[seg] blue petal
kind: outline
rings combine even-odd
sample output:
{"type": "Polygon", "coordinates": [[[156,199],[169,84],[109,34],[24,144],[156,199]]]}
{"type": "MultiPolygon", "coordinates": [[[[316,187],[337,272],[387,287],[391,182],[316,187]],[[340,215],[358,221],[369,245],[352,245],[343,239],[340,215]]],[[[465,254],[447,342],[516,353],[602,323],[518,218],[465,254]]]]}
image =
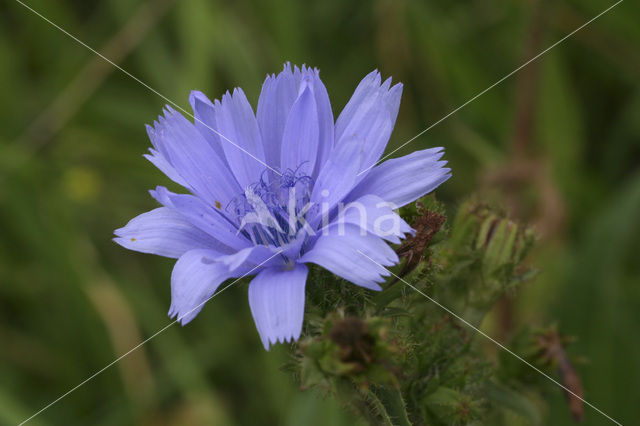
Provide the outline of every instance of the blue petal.
{"type": "Polygon", "coordinates": [[[264,82],[258,103],[257,112],[257,120],[261,131],[266,163],[275,168],[280,168],[281,144],[285,126],[290,110],[298,95],[297,84],[292,72],[289,64],[286,64],[284,70],[276,76],[268,76],[264,82]]]}
{"type": "Polygon", "coordinates": [[[385,200],[392,203],[397,207],[401,207],[432,191],[442,183],[451,177],[450,169],[443,167],[447,161],[438,161],[443,155],[442,148],[434,148],[418,151],[403,157],[388,160],[373,168],[366,176],[353,190],[347,199],[351,201],[368,194],[376,195],[385,200]]]}
{"type": "MultiPolygon", "coordinates": [[[[144,154],[144,157],[157,167],[157,168],[173,181],[186,188],[190,188],[190,186],[178,173],[175,169],[163,155],[158,151],[150,147],[149,150],[150,154],[144,154]]],[[[147,126],[147,130],[150,135],[154,131],[151,126],[147,126]]]]}
{"type": "Polygon", "coordinates": [[[258,267],[261,268],[277,265],[283,265],[284,262],[279,253],[283,252],[283,248],[279,247],[269,247],[260,245],[245,248],[235,253],[218,257],[215,261],[225,264],[232,272],[240,268],[248,270],[258,267]]]}
{"type": "Polygon", "coordinates": [[[390,88],[391,78],[380,84],[380,75],[375,71],[363,79],[340,115],[336,123],[336,140],[339,145],[344,139],[356,134],[365,140],[365,153],[361,170],[371,167],[382,155],[393,129],[398,112],[403,84],[397,84],[390,88]]]}
{"type": "Polygon", "coordinates": [[[414,230],[397,214],[393,210],[395,206],[375,195],[366,195],[346,205],[340,212],[335,220],[336,223],[350,223],[359,227],[374,235],[385,239],[395,244],[401,243],[400,239],[405,237],[406,234],[413,234],[414,230]]]}
{"type": "Polygon", "coordinates": [[[211,146],[221,160],[226,164],[226,158],[221,144],[230,143],[221,139],[216,128],[217,124],[214,105],[202,92],[193,90],[188,98],[194,112],[195,119],[194,124],[196,128],[203,136],[211,146]]]}
{"type": "Polygon", "coordinates": [[[180,177],[188,189],[205,200],[212,205],[219,203],[225,205],[242,191],[228,168],[200,133],[195,129],[194,125],[177,112],[168,107],[164,117],[160,117],[158,122],[156,122],[154,131],[150,133],[151,140],[158,153],[162,155],[180,177]]]}
{"type": "Polygon", "coordinates": [[[214,293],[220,284],[229,278],[236,278],[258,273],[268,266],[282,266],[276,262],[268,262],[272,259],[282,260],[264,246],[258,246],[245,249],[230,255],[221,255],[218,251],[197,249],[186,252],[177,262],[172,273],[172,303],[169,313],[171,317],[176,316],[183,325],[192,320],[201,309],[204,304],[214,293]]]}
{"type": "MultiPolygon", "coordinates": [[[[267,76],[262,88],[257,109],[257,119],[261,132],[267,164],[275,168],[286,169],[281,163],[283,137],[285,126],[292,112],[292,108],[304,88],[300,85],[308,85],[313,93],[318,126],[317,147],[317,152],[314,156],[316,166],[311,175],[315,178],[328,158],[334,144],[334,120],[329,98],[327,91],[319,76],[320,71],[303,66],[301,70],[296,66],[292,72],[291,66],[288,62],[280,74],[267,76]]],[[[298,167],[298,163],[292,167],[298,167]]]]}
{"type": "Polygon", "coordinates": [[[198,248],[211,248],[220,244],[214,239],[201,230],[195,227],[180,214],[168,208],[161,207],[142,214],[130,220],[125,227],[115,230],[115,242],[130,250],[173,258],[178,258],[187,251],[198,248]]]}
{"type": "Polygon", "coordinates": [[[249,285],[249,303],[256,326],[264,346],[268,350],[270,345],[279,342],[283,343],[292,340],[297,340],[301,333],[304,313],[305,293],[305,286],[308,270],[306,266],[301,264],[296,264],[292,270],[285,270],[278,268],[268,268],[259,273],[249,285]]]}
{"type": "Polygon", "coordinates": [[[315,168],[319,139],[319,128],[317,108],[312,86],[312,81],[310,76],[306,76],[301,85],[301,93],[293,105],[285,126],[282,143],[281,159],[280,163],[282,171],[289,170],[295,170],[302,165],[301,171],[304,171],[306,175],[311,175],[315,168]]]}
{"type": "Polygon", "coordinates": [[[309,223],[313,226],[323,212],[328,212],[348,194],[355,185],[363,154],[362,150],[363,140],[356,138],[351,138],[336,146],[333,150],[328,160],[322,169],[319,175],[311,195],[311,201],[314,206],[320,206],[317,218],[309,218],[309,223]]]}
{"type": "Polygon", "coordinates": [[[223,282],[235,275],[228,270],[227,265],[209,261],[217,256],[216,252],[208,250],[191,250],[182,255],[174,266],[171,278],[171,306],[169,312],[171,318],[175,317],[183,325],[191,321],[200,311],[206,302],[223,282]]]}
{"type": "Polygon", "coordinates": [[[216,100],[215,107],[215,114],[217,122],[217,130],[229,140],[221,140],[227,161],[237,180],[242,188],[259,181],[265,166],[265,154],[259,128],[253,111],[242,89],[236,88],[231,96],[228,91],[223,97],[221,103],[216,100]]]}
{"type": "Polygon", "coordinates": [[[316,162],[316,168],[313,174],[313,178],[317,177],[324,164],[327,161],[334,146],[334,118],[328,94],[326,89],[319,76],[319,72],[316,68],[313,72],[313,81],[314,95],[316,102],[316,107],[318,115],[319,133],[318,152],[316,162]]]}
{"type": "Polygon", "coordinates": [[[310,261],[355,284],[373,290],[382,290],[377,283],[384,282],[384,276],[390,276],[389,272],[365,257],[362,253],[384,266],[391,266],[398,262],[398,258],[395,252],[380,238],[365,232],[364,236],[361,227],[346,223],[342,228],[336,223],[323,230],[322,234],[317,239],[311,249],[300,258],[300,262],[306,263],[310,261]]]}
{"type": "Polygon", "coordinates": [[[159,202],[166,207],[173,209],[179,213],[184,219],[203,231],[210,235],[218,241],[218,246],[222,245],[232,249],[237,250],[250,246],[250,242],[240,234],[238,234],[237,229],[225,217],[222,212],[204,203],[200,198],[186,194],[176,194],[169,191],[162,186],[158,186],[155,190],[150,191],[151,195],[159,202]]]}
{"type": "Polygon", "coordinates": [[[366,98],[371,96],[372,93],[376,93],[380,85],[381,79],[379,72],[374,70],[362,79],[358,85],[349,101],[340,114],[335,125],[335,131],[336,141],[338,141],[343,134],[345,129],[350,122],[357,111],[364,102],[366,98]]]}

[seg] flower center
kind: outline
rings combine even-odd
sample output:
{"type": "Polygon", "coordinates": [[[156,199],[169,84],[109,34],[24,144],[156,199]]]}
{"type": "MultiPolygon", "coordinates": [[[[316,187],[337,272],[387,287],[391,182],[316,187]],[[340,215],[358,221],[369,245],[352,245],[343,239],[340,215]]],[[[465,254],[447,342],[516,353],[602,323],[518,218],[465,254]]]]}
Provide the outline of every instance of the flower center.
{"type": "Polygon", "coordinates": [[[311,206],[310,197],[314,182],[312,177],[301,172],[299,167],[295,170],[288,170],[279,175],[265,170],[259,182],[254,183],[246,187],[244,193],[232,200],[226,210],[236,218],[239,232],[254,243],[269,246],[281,246],[291,242],[305,225],[305,218],[311,206]],[[268,173],[268,179],[263,178],[268,173]]]}

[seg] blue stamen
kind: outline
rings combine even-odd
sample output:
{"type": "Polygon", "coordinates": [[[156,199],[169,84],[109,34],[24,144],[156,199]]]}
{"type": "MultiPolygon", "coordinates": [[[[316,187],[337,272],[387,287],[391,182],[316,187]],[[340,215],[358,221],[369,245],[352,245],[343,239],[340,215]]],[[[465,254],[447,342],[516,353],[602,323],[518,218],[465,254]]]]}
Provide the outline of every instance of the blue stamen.
{"type": "Polygon", "coordinates": [[[314,181],[312,177],[301,172],[304,162],[294,170],[288,169],[278,176],[267,170],[263,171],[258,181],[248,186],[244,193],[239,195],[228,203],[225,209],[229,216],[236,221],[234,225],[240,234],[251,240],[255,244],[281,246],[290,242],[304,225],[314,181]]]}

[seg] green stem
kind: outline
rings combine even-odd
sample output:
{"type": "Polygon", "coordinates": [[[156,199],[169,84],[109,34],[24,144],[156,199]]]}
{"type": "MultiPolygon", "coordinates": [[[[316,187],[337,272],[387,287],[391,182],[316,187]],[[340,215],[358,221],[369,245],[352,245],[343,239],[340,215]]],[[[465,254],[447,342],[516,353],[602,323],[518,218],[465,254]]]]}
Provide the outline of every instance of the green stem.
{"type": "Polygon", "coordinates": [[[380,424],[387,426],[412,426],[408,416],[405,404],[400,391],[396,386],[389,387],[381,386],[374,391],[371,387],[364,393],[367,401],[367,412],[363,413],[369,420],[376,419],[376,424],[381,420],[380,424]]]}
{"type": "Polygon", "coordinates": [[[389,414],[385,406],[373,390],[369,389],[366,394],[369,401],[375,408],[377,415],[381,417],[384,425],[389,426],[395,426],[390,415],[389,414]]]}
{"type": "Polygon", "coordinates": [[[394,425],[401,426],[411,426],[406,409],[406,405],[399,388],[395,386],[380,387],[379,392],[382,402],[385,405],[387,414],[394,420],[394,425]]]}

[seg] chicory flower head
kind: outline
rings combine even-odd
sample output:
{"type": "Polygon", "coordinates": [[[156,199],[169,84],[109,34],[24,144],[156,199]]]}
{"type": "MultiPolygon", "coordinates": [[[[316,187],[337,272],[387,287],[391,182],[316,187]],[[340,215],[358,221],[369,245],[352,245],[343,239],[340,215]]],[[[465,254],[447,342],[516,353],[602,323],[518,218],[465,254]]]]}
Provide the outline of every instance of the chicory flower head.
{"type": "Polygon", "coordinates": [[[298,339],[302,330],[308,263],[314,263],[355,284],[373,290],[378,290],[388,272],[377,264],[390,266],[398,262],[398,257],[385,241],[396,243],[413,231],[393,210],[427,194],[450,177],[450,169],[444,167],[442,147],[423,150],[376,165],[384,151],[397,117],[402,90],[402,84],[391,85],[391,79],[382,82],[376,70],[363,79],[335,122],[328,95],[316,69],[286,65],[280,74],[267,76],[260,95],[256,115],[240,88],[212,102],[201,92],[193,91],[189,99],[194,112],[195,124],[170,107],[147,130],[153,146],[145,157],[176,183],[188,190],[191,194],[176,194],[160,186],[150,193],[162,206],[133,218],[126,226],[115,231],[117,243],[129,249],[178,259],[171,276],[171,305],[169,314],[183,324],[190,322],[225,280],[256,274],[249,286],[249,303],[258,332],[266,350],[272,344],[298,339]]]}

